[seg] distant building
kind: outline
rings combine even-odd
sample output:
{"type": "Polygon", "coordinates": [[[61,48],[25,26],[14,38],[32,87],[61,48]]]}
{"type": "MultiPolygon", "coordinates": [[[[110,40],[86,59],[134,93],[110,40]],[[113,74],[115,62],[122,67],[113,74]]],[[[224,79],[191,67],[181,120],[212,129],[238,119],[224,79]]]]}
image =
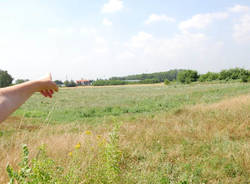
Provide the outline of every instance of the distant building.
{"type": "Polygon", "coordinates": [[[78,85],[85,86],[92,85],[93,80],[76,80],[76,84],[78,85]]]}

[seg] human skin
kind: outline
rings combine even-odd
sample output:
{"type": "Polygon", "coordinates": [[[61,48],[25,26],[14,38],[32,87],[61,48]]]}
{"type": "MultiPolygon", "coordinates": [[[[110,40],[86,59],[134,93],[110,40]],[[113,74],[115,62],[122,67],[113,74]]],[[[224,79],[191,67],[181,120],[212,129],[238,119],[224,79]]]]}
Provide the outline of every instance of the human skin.
{"type": "Polygon", "coordinates": [[[49,74],[49,75],[39,80],[29,81],[24,83],[9,87],[3,88],[0,89],[0,123],[4,121],[7,117],[17,109],[36,92],[40,92],[44,97],[48,97],[52,98],[53,93],[58,91],[58,87],[52,80],[51,74],[49,74]]]}

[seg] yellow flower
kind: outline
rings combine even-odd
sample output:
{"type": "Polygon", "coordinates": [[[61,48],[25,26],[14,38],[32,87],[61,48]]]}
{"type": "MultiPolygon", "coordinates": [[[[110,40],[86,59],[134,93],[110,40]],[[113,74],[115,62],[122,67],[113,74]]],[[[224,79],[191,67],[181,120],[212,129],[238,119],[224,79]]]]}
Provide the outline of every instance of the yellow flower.
{"type": "Polygon", "coordinates": [[[97,135],[97,138],[100,139],[102,138],[102,135],[97,135]]]}
{"type": "Polygon", "coordinates": [[[86,135],[92,135],[92,132],[88,130],[87,130],[83,133],[86,135]]]}
{"type": "Polygon", "coordinates": [[[75,145],[75,149],[79,149],[81,146],[81,144],[79,143],[75,145]]]}
{"type": "Polygon", "coordinates": [[[107,144],[107,140],[104,138],[100,138],[98,141],[98,145],[101,146],[103,146],[107,144]]]}
{"type": "Polygon", "coordinates": [[[72,152],[70,152],[69,151],[68,156],[72,156],[72,152]]]}

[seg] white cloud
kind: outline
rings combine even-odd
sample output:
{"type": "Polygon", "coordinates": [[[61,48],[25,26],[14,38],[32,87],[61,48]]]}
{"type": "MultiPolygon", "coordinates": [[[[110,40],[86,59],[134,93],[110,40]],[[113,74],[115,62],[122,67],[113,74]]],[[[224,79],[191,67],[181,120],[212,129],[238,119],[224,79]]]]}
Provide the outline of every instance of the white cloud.
{"type": "Polygon", "coordinates": [[[112,26],[112,22],[106,18],[104,18],[102,23],[104,24],[102,25],[108,26],[112,26]]]}
{"type": "Polygon", "coordinates": [[[168,52],[170,50],[177,50],[181,48],[186,48],[184,47],[190,48],[191,45],[199,47],[201,42],[206,41],[207,39],[206,35],[205,35],[201,33],[194,33],[196,34],[186,32],[186,33],[177,34],[172,38],[156,38],[151,35],[151,34],[143,32],[139,32],[134,36],[132,36],[128,43],[127,42],[126,46],[133,49],[133,48],[142,49],[140,48],[146,49],[151,52],[157,52],[161,50],[164,52],[168,52]]]}
{"type": "Polygon", "coordinates": [[[97,34],[97,30],[94,28],[85,27],[81,27],[79,31],[80,31],[81,34],[86,35],[96,35],[97,34]]]}
{"type": "Polygon", "coordinates": [[[153,36],[151,34],[144,32],[139,32],[137,35],[133,36],[129,42],[130,43],[127,43],[130,47],[137,48],[143,47],[153,36]]]}
{"type": "Polygon", "coordinates": [[[222,20],[227,18],[228,16],[228,14],[224,12],[217,12],[219,13],[214,13],[200,14],[194,15],[192,18],[182,22],[179,24],[179,28],[183,31],[186,31],[191,28],[200,29],[201,29],[205,28],[215,20],[222,20]]]}
{"type": "MultiPolygon", "coordinates": [[[[146,31],[139,32],[138,26],[130,27],[137,31],[134,36],[128,35],[130,31],[120,31],[124,26],[117,29],[116,35],[112,37],[111,32],[103,27],[87,27],[89,26],[81,27],[74,23],[74,20],[65,21],[57,27],[65,15],[50,7],[47,15],[44,19],[44,7],[39,7],[39,14],[37,22],[37,9],[28,7],[24,2],[21,10],[18,3],[14,9],[12,5],[7,8],[4,6],[0,7],[0,17],[1,21],[0,38],[0,68],[8,71],[15,78],[27,78],[34,79],[47,72],[51,71],[55,79],[65,80],[67,75],[67,79],[94,78],[99,78],[147,72],[165,71],[170,69],[179,68],[185,68],[196,69],[200,72],[215,71],[231,67],[242,66],[246,68],[250,68],[250,54],[246,51],[250,50],[250,13],[245,6],[236,6],[226,10],[225,13],[211,13],[195,15],[179,25],[184,31],[173,28],[174,35],[167,32],[159,34],[155,30],[153,35],[146,31]],[[227,17],[227,12],[230,16],[230,20],[224,22],[219,33],[214,31],[207,33],[209,36],[201,33],[197,33],[211,24],[216,21],[227,17]],[[249,41],[246,44],[237,44],[230,39],[232,35],[237,42],[249,41]],[[32,28],[26,27],[34,24],[36,31],[32,28]],[[191,31],[191,27],[197,29],[195,33],[191,31]],[[44,32],[50,25],[54,25],[53,27],[44,32]],[[228,27],[234,24],[233,31],[228,27]],[[241,14],[235,14],[232,12],[241,12],[241,14]],[[21,11],[16,14],[16,9],[21,11]],[[35,23],[40,22],[39,27],[35,23]],[[227,30],[227,34],[222,33],[227,30]],[[33,11],[29,13],[30,8],[33,11]],[[129,36],[129,39],[123,40],[129,36]]],[[[123,6],[123,0],[105,0],[105,5],[99,9],[104,13],[116,12],[122,10],[123,6]]],[[[168,21],[164,14],[152,15],[148,14],[149,24],[158,21],[168,21]]],[[[88,18],[93,26],[95,25],[91,20],[96,18],[97,14],[88,18]]],[[[126,17],[127,21],[131,21],[132,15],[126,17]]],[[[109,18],[105,13],[100,22],[101,24],[104,17],[109,18]]]]}
{"type": "Polygon", "coordinates": [[[230,8],[229,9],[230,12],[237,13],[248,12],[250,9],[248,6],[240,5],[235,5],[234,7],[230,8]]]}
{"type": "Polygon", "coordinates": [[[148,33],[140,32],[130,38],[130,40],[125,44],[124,52],[119,53],[119,55],[126,56],[126,59],[120,58],[125,63],[127,67],[132,66],[131,70],[137,69],[135,73],[163,71],[165,70],[177,68],[185,68],[196,69],[200,71],[204,71],[209,70],[215,71],[217,69],[215,65],[210,63],[217,61],[217,59],[220,59],[221,50],[223,46],[222,42],[214,42],[210,40],[207,36],[201,33],[188,33],[188,32],[176,34],[175,36],[171,37],[164,37],[158,38],[148,33]]]}
{"type": "Polygon", "coordinates": [[[246,42],[250,41],[250,15],[248,14],[245,15],[240,18],[240,19],[239,23],[234,25],[234,29],[233,38],[238,42],[246,42]]]}
{"type": "Polygon", "coordinates": [[[150,24],[154,22],[160,21],[171,22],[175,22],[175,19],[171,17],[169,17],[163,14],[162,15],[152,14],[151,14],[147,20],[145,22],[146,24],[150,24]]]}
{"type": "Polygon", "coordinates": [[[143,32],[140,32],[136,35],[132,37],[132,41],[145,41],[153,37],[152,36],[152,35],[148,33],[141,31],[143,32]]]}
{"type": "Polygon", "coordinates": [[[95,36],[97,37],[95,39],[96,43],[101,44],[105,44],[106,42],[106,41],[103,37],[99,36],[95,36]]]}
{"type": "Polygon", "coordinates": [[[121,0],[109,0],[109,2],[105,4],[104,5],[102,9],[102,13],[113,13],[119,11],[123,8],[123,1],[121,0]]]}
{"type": "Polygon", "coordinates": [[[68,34],[68,36],[73,34],[77,31],[75,29],[71,27],[65,28],[57,28],[51,27],[53,28],[48,28],[48,30],[47,30],[50,35],[63,36],[67,36],[68,34]]]}

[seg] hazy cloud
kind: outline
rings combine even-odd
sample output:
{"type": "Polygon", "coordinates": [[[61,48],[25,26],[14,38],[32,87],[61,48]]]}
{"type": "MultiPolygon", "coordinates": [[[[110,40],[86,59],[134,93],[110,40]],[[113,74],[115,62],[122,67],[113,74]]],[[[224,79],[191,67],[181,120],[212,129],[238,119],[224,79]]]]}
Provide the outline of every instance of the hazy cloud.
{"type": "Polygon", "coordinates": [[[144,46],[153,36],[151,34],[144,32],[140,32],[138,33],[137,34],[137,35],[132,36],[131,41],[130,39],[129,43],[126,44],[130,46],[129,47],[135,48],[139,48],[144,46]]]}
{"type": "Polygon", "coordinates": [[[250,9],[248,6],[240,5],[236,5],[233,7],[229,8],[229,12],[237,13],[248,12],[250,9]]]}
{"type": "Polygon", "coordinates": [[[199,14],[192,16],[192,18],[181,22],[179,25],[180,30],[185,31],[192,28],[198,29],[202,29],[205,28],[215,20],[222,20],[227,18],[228,17],[228,13],[222,12],[216,12],[218,13],[213,13],[199,14]]]}
{"type": "Polygon", "coordinates": [[[112,26],[112,22],[106,18],[104,18],[102,23],[104,24],[102,25],[108,26],[112,26]]]}
{"type": "Polygon", "coordinates": [[[110,0],[105,4],[104,5],[102,9],[102,13],[113,13],[119,11],[123,8],[123,1],[121,0],[110,0]]]}
{"type": "Polygon", "coordinates": [[[164,14],[160,15],[155,14],[151,14],[145,22],[146,24],[150,24],[154,22],[164,21],[167,22],[174,22],[177,20],[173,19],[175,18],[169,17],[168,16],[164,14]]]}
{"type": "MultiPolygon", "coordinates": [[[[126,61],[133,65],[133,69],[137,68],[137,71],[140,71],[141,66],[149,72],[158,71],[162,71],[164,67],[169,69],[178,68],[187,68],[196,69],[205,72],[204,67],[207,70],[216,70],[215,65],[211,65],[211,63],[217,60],[222,53],[221,49],[223,49],[223,42],[214,42],[209,39],[205,34],[199,33],[188,33],[188,32],[176,34],[175,36],[171,37],[155,37],[148,33],[144,32],[140,32],[135,35],[125,44],[124,53],[120,53],[121,55],[126,56],[126,61]]],[[[218,67],[223,69],[223,66],[218,67]]]]}
{"type": "Polygon", "coordinates": [[[240,18],[240,19],[239,23],[238,23],[234,25],[234,29],[233,38],[238,42],[246,42],[250,41],[250,15],[248,14],[245,15],[240,18]]]}
{"type": "Polygon", "coordinates": [[[48,30],[47,30],[50,35],[59,36],[69,36],[73,34],[77,31],[76,29],[72,27],[67,27],[69,28],[48,28],[48,30]]]}

